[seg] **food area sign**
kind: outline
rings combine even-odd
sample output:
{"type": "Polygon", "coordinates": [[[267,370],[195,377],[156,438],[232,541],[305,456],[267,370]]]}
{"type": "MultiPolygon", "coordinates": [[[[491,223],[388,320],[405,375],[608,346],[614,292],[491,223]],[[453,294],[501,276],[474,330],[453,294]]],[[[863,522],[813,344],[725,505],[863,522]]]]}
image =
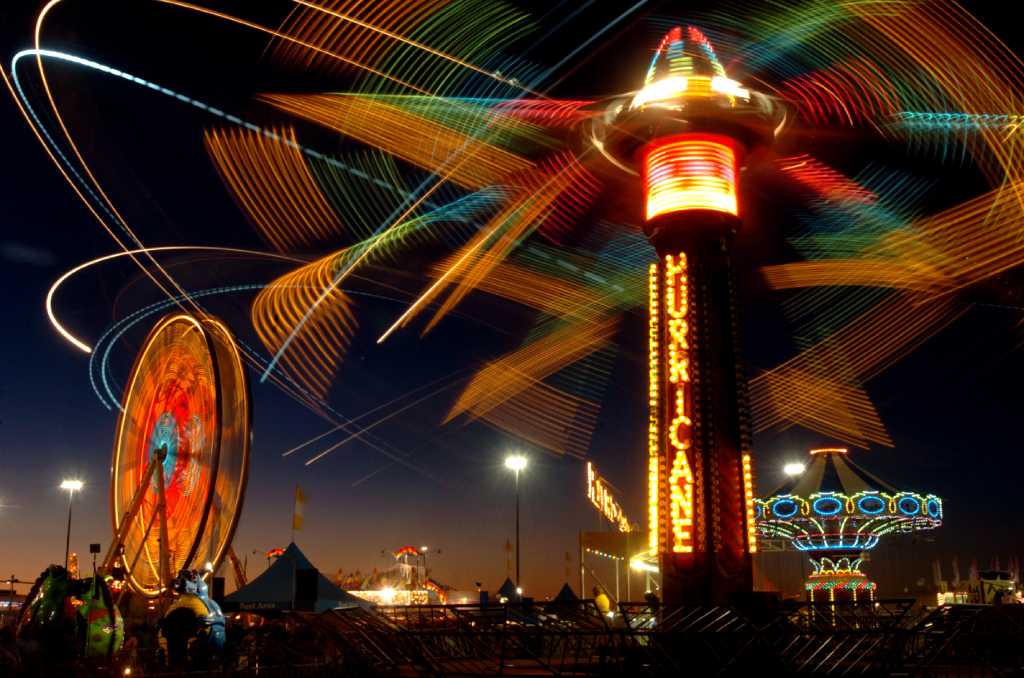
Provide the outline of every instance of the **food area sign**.
{"type": "Polygon", "coordinates": [[[598,511],[621,532],[632,532],[632,526],[618,503],[613,496],[607,484],[596,471],[592,463],[587,462],[587,495],[589,500],[598,511]]]}

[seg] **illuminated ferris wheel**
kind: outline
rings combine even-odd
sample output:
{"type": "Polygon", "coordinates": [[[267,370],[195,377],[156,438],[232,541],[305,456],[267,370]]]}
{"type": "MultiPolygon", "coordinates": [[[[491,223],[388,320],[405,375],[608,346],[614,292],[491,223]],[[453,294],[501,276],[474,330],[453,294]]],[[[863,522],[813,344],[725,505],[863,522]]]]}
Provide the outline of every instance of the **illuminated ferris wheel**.
{"type": "Polygon", "coordinates": [[[237,345],[226,325],[213,318],[174,313],[161,319],[146,338],[128,380],[114,443],[110,499],[114,538],[105,560],[105,570],[123,566],[129,586],[146,597],[157,597],[180,570],[191,568],[215,570],[228,551],[242,506],[249,467],[251,413],[247,378],[237,345]]]}

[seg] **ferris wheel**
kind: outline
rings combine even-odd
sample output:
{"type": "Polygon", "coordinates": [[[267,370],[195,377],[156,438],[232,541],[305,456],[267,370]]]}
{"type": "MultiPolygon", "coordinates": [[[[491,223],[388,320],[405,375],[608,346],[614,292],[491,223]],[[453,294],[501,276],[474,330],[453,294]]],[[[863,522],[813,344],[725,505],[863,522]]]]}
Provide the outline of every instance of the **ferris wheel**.
{"type": "Polygon", "coordinates": [[[126,581],[134,591],[150,598],[160,595],[181,569],[215,570],[229,550],[243,502],[249,467],[251,409],[246,372],[234,337],[223,323],[213,317],[172,314],[161,319],[149,334],[137,356],[126,387],[114,443],[110,497],[114,537],[104,562],[105,572],[117,566],[124,567],[126,581]]]}

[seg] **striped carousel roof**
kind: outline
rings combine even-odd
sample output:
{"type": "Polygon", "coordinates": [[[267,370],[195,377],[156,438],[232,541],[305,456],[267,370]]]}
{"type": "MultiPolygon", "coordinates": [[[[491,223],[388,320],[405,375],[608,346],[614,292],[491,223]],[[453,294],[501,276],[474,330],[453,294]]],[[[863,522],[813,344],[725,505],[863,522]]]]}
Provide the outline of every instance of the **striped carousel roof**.
{"type": "Polygon", "coordinates": [[[767,496],[791,495],[805,497],[824,492],[836,492],[851,496],[864,491],[875,491],[893,493],[898,491],[892,486],[849,459],[848,450],[844,448],[819,448],[810,451],[810,460],[801,474],[790,478],[767,496]]]}

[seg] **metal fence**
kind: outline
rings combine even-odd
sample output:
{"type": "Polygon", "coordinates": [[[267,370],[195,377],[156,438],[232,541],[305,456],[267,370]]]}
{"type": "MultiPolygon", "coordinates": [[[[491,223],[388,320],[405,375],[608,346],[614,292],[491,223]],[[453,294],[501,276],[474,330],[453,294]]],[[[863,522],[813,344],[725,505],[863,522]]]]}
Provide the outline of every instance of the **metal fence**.
{"type": "Polygon", "coordinates": [[[753,607],[674,607],[624,602],[613,615],[601,614],[592,600],[564,603],[489,605],[434,605],[338,610],[319,614],[291,613],[263,629],[264,637],[284,646],[285,655],[265,652],[268,643],[255,639],[245,652],[233,658],[230,669],[173,675],[268,676],[272,678],[318,678],[322,676],[656,676],[773,675],[1000,676],[1024,675],[1024,606],[952,606],[935,609],[914,608],[912,600],[885,600],[874,603],[800,603],[753,607]]]}

